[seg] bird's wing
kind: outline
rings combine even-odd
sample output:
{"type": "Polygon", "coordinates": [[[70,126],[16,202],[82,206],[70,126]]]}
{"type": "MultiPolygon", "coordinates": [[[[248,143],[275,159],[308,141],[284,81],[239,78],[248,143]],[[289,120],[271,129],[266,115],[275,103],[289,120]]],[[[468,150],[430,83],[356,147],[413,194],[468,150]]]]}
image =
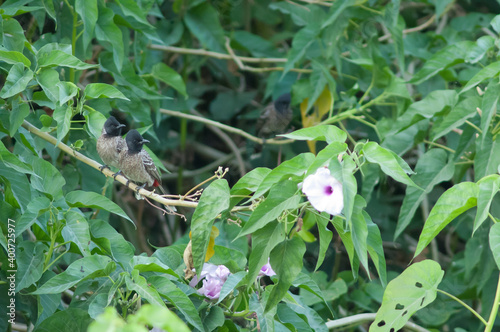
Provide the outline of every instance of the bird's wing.
{"type": "Polygon", "coordinates": [[[161,177],[152,159],[146,150],[142,149],[141,154],[142,159],[145,169],[150,176],[160,184],[161,184],[161,177]]]}

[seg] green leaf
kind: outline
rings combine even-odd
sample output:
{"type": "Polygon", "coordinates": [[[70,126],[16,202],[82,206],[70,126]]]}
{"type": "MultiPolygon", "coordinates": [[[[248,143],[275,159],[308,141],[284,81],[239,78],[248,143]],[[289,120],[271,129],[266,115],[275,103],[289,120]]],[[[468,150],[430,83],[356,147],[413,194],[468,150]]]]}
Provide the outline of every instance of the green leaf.
{"type": "Polygon", "coordinates": [[[61,50],[55,49],[48,52],[39,52],[37,55],[37,63],[40,68],[48,67],[48,68],[60,66],[63,67],[67,67],[82,70],[99,67],[97,65],[87,64],[76,57],[61,50]]]}
{"type": "Polygon", "coordinates": [[[415,213],[424,199],[432,190],[437,184],[451,179],[455,169],[454,161],[451,157],[447,162],[448,157],[446,151],[439,149],[431,149],[419,158],[415,169],[416,174],[412,176],[412,180],[424,190],[421,190],[414,187],[407,187],[401,208],[395,233],[394,238],[397,238],[406,228],[410,223],[415,213]]]}
{"type": "Polygon", "coordinates": [[[28,84],[33,78],[33,72],[29,68],[25,68],[22,63],[17,63],[12,66],[9,72],[4,85],[0,91],[0,97],[5,99],[13,96],[25,90],[28,84]]]}
{"type": "Polygon", "coordinates": [[[366,211],[363,211],[363,215],[366,222],[368,230],[367,245],[368,252],[374,264],[380,279],[382,285],[383,287],[387,283],[387,279],[386,264],[384,253],[383,243],[380,231],[377,224],[373,223],[372,219],[366,211]]]}
{"type": "MultiPolygon", "coordinates": [[[[497,105],[500,98],[500,84],[498,81],[492,80],[488,85],[482,98],[482,104],[480,108],[482,110],[481,119],[481,125],[480,127],[483,133],[488,132],[489,128],[492,118],[496,115],[497,111],[497,105]]],[[[487,136],[483,134],[482,138],[483,142],[487,136]]]]}
{"type": "Polygon", "coordinates": [[[353,245],[361,263],[367,271],[369,271],[368,260],[368,256],[367,252],[368,250],[367,243],[368,233],[368,229],[363,210],[367,206],[365,201],[360,195],[355,195],[353,210],[351,221],[351,228],[353,245]]]}
{"type": "Polygon", "coordinates": [[[145,14],[136,1],[132,0],[118,0],[116,1],[125,15],[133,18],[142,24],[150,28],[154,28],[148,21],[145,14]]]}
{"type": "Polygon", "coordinates": [[[16,259],[17,266],[16,289],[16,293],[28,287],[39,280],[42,277],[44,265],[44,252],[48,251],[48,247],[44,244],[40,242],[32,243],[34,242],[25,241],[18,245],[16,259]]]}
{"type": "Polygon", "coordinates": [[[59,74],[56,70],[49,68],[41,68],[37,73],[36,79],[42,88],[48,98],[54,103],[58,103],[59,93],[58,83],[60,83],[59,74]]]}
{"type": "Polygon", "coordinates": [[[408,177],[407,173],[414,173],[412,172],[408,172],[409,168],[406,163],[400,157],[381,147],[375,142],[368,142],[363,146],[362,151],[365,157],[369,162],[378,164],[381,168],[384,173],[390,176],[396,180],[409,186],[420,188],[408,177]],[[404,168],[400,165],[402,164],[405,166],[404,168]]]}
{"type": "Polygon", "coordinates": [[[479,189],[477,200],[477,211],[476,216],[474,222],[473,234],[483,223],[488,217],[488,214],[494,197],[500,189],[500,176],[496,174],[486,176],[477,182],[479,189]]]}
{"type": "MultiPolygon", "coordinates": [[[[264,179],[271,171],[270,169],[262,167],[257,167],[252,170],[239,179],[237,183],[231,188],[230,194],[231,196],[240,195],[248,195],[253,192],[256,191],[264,179]]],[[[232,197],[230,206],[233,207],[244,198],[238,197],[232,197]]]]}
{"type": "Polygon", "coordinates": [[[301,198],[301,194],[296,192],[298,191],[297,184],[292,181],[286,180],[276,184],[276,185],[272,187],[269,194],[265,200],[259,204],[243,227],[238,235],[238,237],[244,236],[250,234],[263,227],[270,222],[276,219],[282,215],[283,211],[296,208],[301,198]]]}
{"type": "Polygon", "coordinates": [[[339,155],[347,150],[347,144],[338,142],[332,142],[323,149],[318,152],[314,161],[310,166],[307,171],[306,175],[313,174],[319,167],[328,165],[332,159],[337,159],[339,155]]]}
{"type": "Polygon", "coordinates": [[[109,255],[125,269],[130,265],[129,263],[134,255],[135,248],[130,242],[126,241],[122,235],[116,231],[116,229],[107,222],[102,220],[93,220],[90,224],[90,229],[92,241],[102,250],[103,254],[109,255]]]}
{"type": "Polygon", "coordinates": [[[109,275],[108,271],[114,270],[116,266],[110,258],[94,254],[77,260],[70,264],[66,270],[52,278],[31,294],[37,295],[40,294],[50,294],[61,293],[77,284],[79,282],[86,280],[109,275]]]}
{"type": "Polygon", "coordinates": [[[110,212],[120,216],[128,220],[133,223],[131,219],[127,215],[119,206],[107,198],[107,197],[94,192],[87,192],[79,190],[75,190],[68,193],[65,197],[67,204],[72,207],[87,207],[99,209],[103,209],[110,212]]]}
{"type": "Polygon", "coordinates": [[[96,140],[100,137],[103,126],[106,121],[106,117],[101,113],[97,111],[89,111],[88,113],[84,115],[86,120],[86,124],[85,125],[87,129],[87,130],[96,140]]]}
{"type": "Polygon", "coordinates": [[[46,319],[41,322],[35,329],[36,332],[65,332],[69,331],[78,332],[82,332],[86,331],[92,320],[87,311],[79,308],[69,308],[64,310],[57,312],[50,316],[46,319]]]}
{"type": "Polygon", "coordinates": [[[285,231],[282,223],[278,223],[277,220],[269,223],[264,227],[252,234],[252,250],[249,257],[248,268],[248,273],[246,283],[248,287],[252,286],[261,269],[268,261],[270,253],[274,247],[285,239],[285,231]]]}
{"type": "Polygon", "coordinates": [[[179,277],[170,267],[162,263],[159,259],[155,257],[141,256],[134,256],[130,264],[132,267],[142,273],[145,272],[155,272],[166,273],[171,275],[179,279],[179,277]]]}
{"type": "Polygon", "coordinates": [[[292,46],[287,57],[287,62],[285,65],[282,76],[288,72],[294,67],[295,63],[301,60],[305,55],[308,50],[314,43],[317,39],[320,32],[320,26],[318,22],[312,22],[306,26],[293,35],[292,46]]]}
{"type": "Polygon", "coordinates": [[[128,290],[133,290],[137,292],[140,296],[151,304],[162,307],[167,307],[163,301],[155,288],[148,284],[145,278],[139,275],[139,271],[135,269],[131,271],[131,277],[126,274],[125,279],[126,285],[128,290]]]}
{"type": "Polygon", "coordinates": [[[191,32],[200,42],[207,49],[218,52],[224,52],[224,31],[220,25],[218,12],[207,2],[203,2],[203,3],[192,8],[190,8],[184,17],[184,21],[191,32]]]}
{"type": "Polygon", "coordinates": [[[402,328],[415,312],[425,307],[434,301],[437,295],[437,288],[443,277],[444,273],[438,263],[431,260],[424,260],[413,264],[404,271],[396,278],[389,282],[384,293],[382,304],[378,311],[374,322],[370,327],[369,332],[379,332],[397,331],[402,328]]]}
{"type": "Polygon", "coordinates": [[[33,170],[32,166],[23,162],[14,154],[9,151],[5,146],[1,140],[0,143],[0,160],[5,166],[14,170],[17,172],[25,174],[31,174],[36,176],[33,170]]]}
{"type": "Polygon", "coordinates": [[[329,144],[336,142],[344,143],[347,138],[347,134],[342,130],[332,125],[316,125],[316,126],[300,129],[293,132],[289,134],[279,135],[290,139],[300,140],[304,140],[325,141],[329,144]]]}
{"type": "Polygon", "coordinates": [[[240,271],[234,274],[230,274],[227,279],[224,283],[221,289],[217,303],[217,304],[221,302],[223,300],[234,290],[240,285],[241,285],[241,281],[247,276],[247,272],[245,271],[240,271]]]}
{"type": "Polygon", "coordinates": [[[476,181],[487,175],[498,173],[498,168],[500,165],[500,140],[498,135],[494,141],[491,131],[487,131],[482,133],[480,138],[475,140],[476,146],[476,154],[474,158],[474,176],[476,181]]]}
{"type": "Polygon", "coordinates": [[[462,94],[470,89],[474,87],[478,84],[486,80],[497,76],[500,72],[500,61],[498,61],[490,64],[483,68],[476,74],[471,78],[460,92],[462,94]]]}
{"type": "Polygon", "coordinates": [[[278,304],[285,295],[295,279],[302,269],[303,263],[303,257],[306,251],[306,247],[303,241],[300,237],[294,237],[291,239],[287,239],[279,244],[272,250],[270,258],[270,263],[278,278],[278,282],[272,290],[266,303],[264,312],[268,312],[278,304]]]}
{"type": "Polygon", "coordinates": [[[309,167],[314,160],[314,155],[311,153],[302,153],[289,160],[285,161],[278,166],[269,173],[260,184],[258,188],[253,195],[253,200],[261,196],[267,192],[273,185],[285,178],[289,178],[293,175],[298,176],[303,176],[304,173],[309,167]]]}
{"type": "Polygon", "coordinates": [[[185,97],[187,97],[186,87],[184,82],[181,76],[174,70],[165,64],[161,62],[153,66],[151,74],[152,76],[170,86],[176,90],[185,97]]]}
{"type": "Polygon", "coordinates": [[[83,43],[85,50],[89,47],[94,36],[95,28],[96,23],[98,19],[98,9],[97,0],[75,0],[75,9],[78,14],[82,19],[84,25],[83,34],[83,43]]]}
{"type": "MultiPolygon", "coordinates": [[[[250,297],[249,304],[249,310],[256,313],[260,326],[261,332],[275,332],[275,324],[278,325],[279,321],[275,321],[274,317],[276,313],[276,307],[270,308],[271,310],[268,312],[265,311],[264,305],[269,296],[268,288],[275,287],[273,286],[267,286],[266,290],[260,298],[255,292],[252,292],[250,297]]],[[[286,328],[282,330],[286,331],[286,328]]]]}
{"type": "Polygon", "coordinates": [[[124,47],[122,33],[118,26],[114,22],[114,18],[115,14],[112,10],[103,6],[99,6],[99,13],[97,23],[95,27],[95,33],[97,40],[101,42],[105,47],[109,48],[108,45],[112,45],[110,51],[112,51],[113,61],[118,71],[122,69],[124,58],[124,47]]]}
{"type": "Polygon", "coordinates": [[[59,105],[62,105],[66,103],[76,96],[79,91],[79,89],[74,83],[66,81],[62,81],[57,84],[57,86],[59,89],[59,105]]]}
{"type": "Polygon", "coordinates": [[[418,256],[422,251],[439,233],[442,229],[458,216],[469,209],[476,206],[479,189],[479,187],[476,183],[468,182],[462,182],[445,191],[439,198],[435,205],[432,209],[426,221],[418,242],[414,257],[418,256]]]}
{"type": "Polygon", "coordinates": [[[2,61],[11,64],[15,64],[22,63],[25,67],[29,68],[31,65],[31,61],[25,56],[20,52],[14,51],[12,51],[0,50],[0,61],[2,61]]]}
{"type": "Polygon", "coordinates": [[[321,266],[324,260],[327,251],[331,242],[333,235],[331,231],[327,227],[329,222],[328,220],[317,215],[317,214],[310,211],[307,211],[304,217],[304,222],[306,223],[307,218],[314,218],[318,228],[319,238],[319,251],[318,258],[316,263],[315,272],[321,266]]]}
{"type": "Polygon", "coordinates": [[[86,99],[103,98],[110,98],[121,99],[129,101],[130,99],[125,96],[122,92],[115,87],[111,85],[104,83],[92,83],[85,86],[84,94],[86,99]]]}
{"type": "Polygon", "coordinates": [[[436,113],[440,112],[447,107],[452,107],[458,102],[458,94],[453,90],[438,90],[430,92],[424,99],[417,102],[414,102],[406,111],[403,115],[401,115],[393,125],[391,130],[387,135],[399,132],[422,120],[432,118],[436,113]]]}
{"type": "Polygon", "coordinates": [[[161,296],[165,298],[180,311],[188,322],[200,331],[204,331],[203,324],[201,320],[197,310],[193,303],[187,295],[177,286],[173,282],[162,276],[153,276],[148,278],[148,283],[155,287],[155,288],[161,296]]]}
{"type": "Polygon", "coordinates": [[[66,182],[60,172],[50,163],[40,158],[35,158],[32,163],[33,171],[39,176],[31,178],[31,183],[34,188],[42,192],[46,193],[55,198],[62,196],[62,188],[66,183],[66,182]]]}
{"type": "Polygon", "coordinates": [[[89,225],[85,217],[75,211],[70,210],[66,212],[66,224],[62,230],[61,234],[63,238],[66,242],[73,242],[79,249],[83,257],[90,255],[89,245],[91,241],[89,229],[89,225]]]}
{"type": "Polygon", "coordinates": [[[414,77],[408,82],[414,84],[419,84],[427,80],[445,69],[460,63],[463,63],[469,51],[475,47],[475,43],[471,41],[461,41],[456,43],[455,43],[448,46],[436,53],[429,59],[425,62],[423,68],[413,76],[414,77]]]}
{"type": "Polygon", "coordinates": [[[321,28],[323,29],[328,26],[332,24],[336,21],[346,8],[353,6],[358,5],[359,1],[360,0],[337,0],[339,1],[335,1],[333,5],[330,9],[327,16],[329,18],[323,22],[321,28]]]}
{"type": "Polygon", "coordinates": [[[477,110],[481,105],[481,100],[478,96],[474,96],[465,99],[460,102],[450,110],[450,112],[442,117],[438,118],[432,127],[431,132],[431,140],[434,141],[439,138],[447,134],[454,129],[458,128],[460,126],[465,123],[468,118],[472,117],[477,114],[477,110]]]}
{"type": "MultiPolygon", "coordinates": [[[[331,221],[336,230],[340,237],[348,254],[352,270],[353,276],[355,278],[357,277],[359,266],[359,259],[356,254],[354,247],[352,236],[352,232],[350,230],[346,230],[346,227],[344,226],[343,219],[337,216],[331,221]]],[[[321,217],[326,219],[330,221],[330,215],[325,212],[321,213],[321,217]]]]}
{"type": "Polygon", "coordinates": [[[491,250],[493,254],[493,257],[497,266],[497,268],[500,268],[500,223],[495,223],[490,229],[489,238],[489,242],[491,250]]]}
{"type": "Polygon", "coordinates": [[[71,123],[71,119],[73,115],[73,111],[71,107],[65,104],[61,106],[57,106],[53,113],[53,117],[57,122],[57,144],[62,141],[62,140],[68,133],[70,129],[71,123]]]}
{"type": "Polygon", "coordinates": [[[212,227],[214,221],[217,216],[224,211],[229,208],[229,187],[226,180],[222,179],[218,179],[213,182],[204,190],[197,206],[193,214],[191,223],[192,241],[192,250],[193,262],[196,272],[202,271],[203,264],[204,264],[212,227]]]}
{"type": "MultiPolygon", "coordinates": [[[[144,305],[133,315],[127,316],[128,320],[127,326],[131,329],[127,331],[138,331],[138,329],[144,326],[152,326],[158,329],[165,331],[185,332],[189,332],[190,330],[183,321],[172,312],[166,308],[152,305],[144,305]],[[136,328],[131,324],[136,324],[136,328]]],[[[99,330],[103,331],[104,329],[99,330]]]]}
{"type": "Polygon", "coordinates": [[[12,104],[12,111],[10,112],[9,119],[10,124],[9,133],[10,136],[13,137],[17,131],[24,121],[25,118],[29,115],[30,111],[30,107],[28,103],[20,102],[22,103],[14,102],[12,104]]]}

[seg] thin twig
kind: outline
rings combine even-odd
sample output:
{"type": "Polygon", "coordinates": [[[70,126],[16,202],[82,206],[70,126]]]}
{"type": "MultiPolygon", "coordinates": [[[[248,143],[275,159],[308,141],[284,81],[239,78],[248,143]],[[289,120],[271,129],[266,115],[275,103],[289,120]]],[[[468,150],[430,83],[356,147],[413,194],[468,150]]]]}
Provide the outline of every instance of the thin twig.
{"type": "MultiPolygon", "coordinates": [[[[359,314],[331,321],[326,322],[326,325],[329,330],[347,326],[355,326],[374,321],[376,317],[376,313],[365,313],[363,314],[359,314]]],[[[430,331],[416,324],[411,322],[407,322],[404,326],[408,330],[416,332],[430,332],[430,331]]]]}
{"type": "MultiPolygon", "coordinates": [[[[195,121],[200,122],[217,127],[225,131],[239,135],[246,138],[251,141],[261,144],[264,143],[262,139],[252,135],[240,129],[236,128],[202,117],[190,114],[160,108],[161,113],[181,118],[184,118],[195,121]]],[[[288,144],[294,141],[294,140],[287,139],[283,140],[279,139],[266,139],[265,142],[267,144],[281,145],[282,144],[288,144]]]]}

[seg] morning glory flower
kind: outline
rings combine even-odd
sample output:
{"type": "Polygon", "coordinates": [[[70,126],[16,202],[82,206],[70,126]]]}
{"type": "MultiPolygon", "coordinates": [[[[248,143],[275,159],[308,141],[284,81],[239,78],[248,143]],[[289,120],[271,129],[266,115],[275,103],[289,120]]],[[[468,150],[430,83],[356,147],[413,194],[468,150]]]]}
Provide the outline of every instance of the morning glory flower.
{"type": "Polygon", "coordinates": [[[263,276],[265,275],[270,277],[276,275],[275,271],[272,268],[269,261],[269,257],[268,259],[268,263],[265,264],[261,269],[259,273],[259,276],[263,276]]]}
{"type": "Polygon", "coordinates": [[[230,270],[226,266],[222,265],[216,265],[209,263],[205,263],[199,277],[196,274],[191,281],[190,286],[194,288],[201,279],[203,281],[203,285],[198,291],[198,293],[207,297],[211,299],[218,299],[220,294],[221,289],[230,274],[230,270]]]}
{"type": "Polygon", "coordinates": [[[342,211],[344,205],[342,184],[330,174],[330,170],[325,167],[321,167],[313,174],[307,176],[302,185],[302,191],[307,197],[312,206],[317,210],[321,212],[325,211],[333,215],[339,215],[342,211]]]}

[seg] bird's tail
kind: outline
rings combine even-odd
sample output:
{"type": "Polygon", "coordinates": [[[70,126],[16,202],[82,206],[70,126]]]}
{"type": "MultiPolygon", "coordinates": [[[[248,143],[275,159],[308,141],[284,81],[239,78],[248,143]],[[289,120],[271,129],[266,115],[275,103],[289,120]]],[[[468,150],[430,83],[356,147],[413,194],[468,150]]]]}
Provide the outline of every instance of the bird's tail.
{"type": "MultiPolygon", "coordinates": [[[[163,188],[161,184],[157,184],[159,185],[155,188],[158,188],[161,193],[161,195],[167,195],[167,193],[164,188],[163,188]]],[[[168,210],[173,210],[171,211],[175,212],[177,211],[175,207],[176,206],[170,206],[164,205],[164,207],[168,210]]]]}

